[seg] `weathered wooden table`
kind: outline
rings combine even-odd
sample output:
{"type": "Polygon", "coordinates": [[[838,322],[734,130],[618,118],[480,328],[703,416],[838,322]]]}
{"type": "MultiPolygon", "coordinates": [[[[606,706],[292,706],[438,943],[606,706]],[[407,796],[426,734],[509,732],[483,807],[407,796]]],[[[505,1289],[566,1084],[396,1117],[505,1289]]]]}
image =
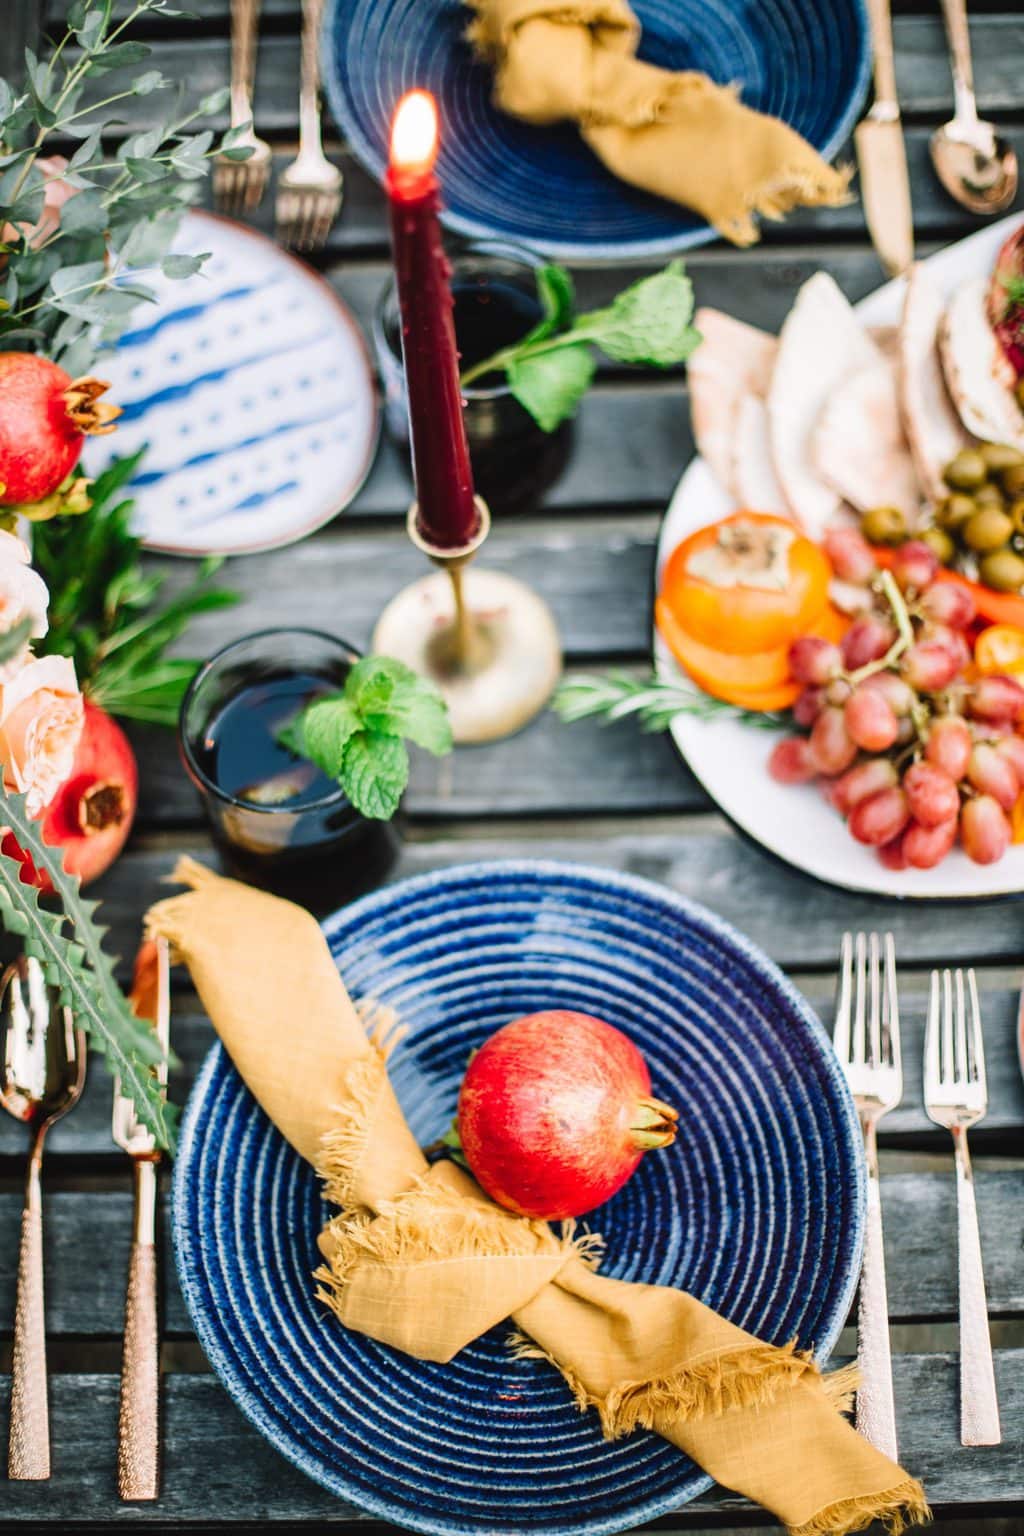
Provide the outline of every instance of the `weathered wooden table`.
{"type": "MultiPolygon", "coordinates": [[[[901,1448],[906,1465],[923,1478],[944,1529],[1024,1532],[1024,1098],[1013,1038],[1024,943],[1024,909],[1015,902],[928,910],[849,897],[793,875],[737,839],[663,740],[627,728],[564,727],[549,715],[509,743],[415,763],[400,876],[463,860],[540,853],[640,872],[708,904],[762,944],[826,1014],[842,929],[886,925],[896,932],[906,1024],[905,1104],[885,1122],[883,1186],[901,1448]],[[980,966],[991,1082],[991,1112],[974,1137],[980,1212],[1004,1431],[1000,1448],[966,1450],[959,1446],[954,1185],[948,1146],[921,1109],[920,1053],[927,968],[952,961],[980,966]]],[[[110,1141],[110,1083],[97,1065],[80,1108],[53,1132],[46,1175],[46,1237],[54,1473],[49,1485],[0,1483],[0,1530],[30,1521],[76,1531],[108,1522],[170,1531],[264,1522],[283,1529],[304,1521],[367,1522],[296,1473],[247,1424],[208,1369],[190,1327],[166,1249],[163,1266],[164,1464],[162,1497],[152,1506],[119,1505],[114,1478],[117,1377],[130,1220],[130,1169],[110,1141]]],[[[659,517],[692,450],[684,379],[607,370],[581,410],[574,460],[539,515],[500,523],[487,549],[491,566],[525,575],[554,606],[570,663],[645,667],[649,646],[652,566],[659,517]]],[[[316,537],[283,552],[236,561],[227,572],[246,604],[196,626],[191,642],[200,654],[249,629],[299,621],[334,631],[365,647],[383,602],[421,567],[402,530],[411,487],[398,455],[386,442],[356,505],[316,537]]],[[[750,252],[712,245],[687,260],[700,299],[772,329],[782,320],[798,284],[822,265],[857,299],[881,280],[858,207],[818,215],[798,214],[750,252]]],[[[120,955],[134,952],[141,915],[179,852],[210,853],[171,736],[140,738],[144,783],[138,830],[123,858],[99,889],[120,955]]],[[[924,253],[975,228],[942,194],[927,165],[927,133],[953,105],[937,4],[909,0],[897,5],[896,42],[920,248],[924,253]]],[[[382,194],[341,148],[347,202],[321,267],[364,324],[388,270],[382,194]]],[[[972,28],[981,108],[1004,124],[1024,123],[1024,15],[1018,0],[980,0],[972,28]]],[[[299,0],[265,0],[255,116],[282,165],[296,137],[299,0]]],[[[158,67],[199,94],[228,78],[227,0],[188,0],[201,19],[162,23],[152,31],[158,67]]],[[[0,1116],[0,1370],[9,1372],[23,1144],[17,1125],[0,1116]]],[[[764,1527],[766,1516],[731,1495],[712,1493],[662,1525],[681,1530],[764,1527]]],[[[194,996],[176,996],[174,1038],[183,1066],[171,1090],[182,1101],[212,1037],[194,996]]],[[[31,30],[39,0],[5,0],[0,51],[31,30]]],[[[602,302],[630,274],[602,267],[577,273],[583,303],[602,302]]],[[[133,124],[143,124],[151,98],[132,103],[133,124]]],[[[256,222],[270,228],[269,196],[256,222]]],[[[51,23],[67,0],[49,0],[51,23]]]]}

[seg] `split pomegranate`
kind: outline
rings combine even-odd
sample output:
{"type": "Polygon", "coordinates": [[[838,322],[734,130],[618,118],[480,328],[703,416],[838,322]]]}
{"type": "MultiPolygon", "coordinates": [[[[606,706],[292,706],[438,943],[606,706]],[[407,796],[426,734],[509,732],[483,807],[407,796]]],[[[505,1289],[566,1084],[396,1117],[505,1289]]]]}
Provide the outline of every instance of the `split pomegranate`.
{"type": "Polygon", "coordinates": [[[0,353],[0,505],[12,506],[39,502],[59,490],[79,461],[85,437],[112,431],[118,408],[99,399],[109,386],[96,378],[72,379],[61,367],[46,358],[31,353],[0,353]]]}
{"type": "Polygon", "coordinates": [[[988,318],[1018,378],[1024,376],[1024,226],[1021,226],[1005,241],[997,257],[988,292],[987,306],[988,318]]]}
{"type": "MultiPolygon", "coordinates": [[[[64,869],[85,884],[101,876],[119,855],[131,829],[138,800],[138,774],[135,756],[121,727],[97,705],[86,699],[84,725],[71,774],[39,819],[43,842],[62,849],[64,869]]],[[[22,878],[49,894],[51,887],[48,875],[35,869],[31,861],[21,854],[24,869],[22,878]]],[[[8,835],[3,851],[19,853],[16,847],[6,846],[13,841],[8,835]]]]}
{"type": "Polygon", "coordinates": [[[647,1150],[668,1146],[675,1138],[678,1115],[670,1106],[652,1097],[649,1071],[639,1051],[620,1030],[588,1014],[554,1009],[520,1018],[499,1029],[471,1059],[460,1091],[457,1125],[463,1153],[477,1181],[496,1202],[522,1215],[549,1221],[577,1216],[606,1201],[628,1181],[647,1150]]]}

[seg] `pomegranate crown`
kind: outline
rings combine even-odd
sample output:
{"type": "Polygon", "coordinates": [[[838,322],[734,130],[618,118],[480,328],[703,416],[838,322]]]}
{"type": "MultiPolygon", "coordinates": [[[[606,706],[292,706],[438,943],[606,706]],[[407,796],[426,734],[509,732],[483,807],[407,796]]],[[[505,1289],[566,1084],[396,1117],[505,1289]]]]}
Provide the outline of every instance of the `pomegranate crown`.
{"type": "Polygon", "coordinates": [[[73,380],[63,394],[68,417],[79,432],[85,435],[102,435],[114,431],[114,423],[121,412],[121,408],[100,398],[110,387],[109,382],[88,376],[73,380]]]}

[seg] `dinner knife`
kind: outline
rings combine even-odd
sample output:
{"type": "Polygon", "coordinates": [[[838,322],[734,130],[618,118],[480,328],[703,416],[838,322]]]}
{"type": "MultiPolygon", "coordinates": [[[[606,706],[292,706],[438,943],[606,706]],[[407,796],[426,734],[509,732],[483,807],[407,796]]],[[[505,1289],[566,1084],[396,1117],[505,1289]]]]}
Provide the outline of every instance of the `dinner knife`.
{"type": "Polygon", "coordinates": [[[907,271],[913,262],[914,244],[910,184],[896,85],[890,0],[867,0],[874,62],[875,100],[869,112],[856,129],[854,137],[865,216],[874,247],[886,272],[893,277],[907,271]]]}
{"type": "MultiPolygon", "coordinates": [[[[159,1482],[159,1350],[157,1305],[156,1216],[157,1176],[161,1154],[151,1133],[139,1122],[132,1101],[120,1093],[120,1085],[116,1082],[112,1126],[114,1140],[133,1160],[134,1190],[133,1233],[126,1300],[119,1413],[117,1475],[119,1496],[124,1500],[152,1500],[157,1497],[159,1482]]],[[[145,941],[137,955],[131,997],[134,1013],[153,1024],[162,1048],[162,1059],[156,1071],[162,1087],[166,1087],[170,1020],[169,953],[166,940],[145,941]]]]}

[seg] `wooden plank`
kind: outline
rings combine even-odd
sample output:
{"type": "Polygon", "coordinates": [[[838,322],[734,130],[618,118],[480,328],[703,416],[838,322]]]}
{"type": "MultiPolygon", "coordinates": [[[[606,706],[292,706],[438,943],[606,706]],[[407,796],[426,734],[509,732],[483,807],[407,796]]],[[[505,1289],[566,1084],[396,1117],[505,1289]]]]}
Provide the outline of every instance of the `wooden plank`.
{"type": "MultiPolygon", "coordinates": [[[[44,1200],[44,1234],[47,1286],[47,1326],[50,1336],[117,1337],[122,1332],[131,1220],[128,1170],[121,1160],[123,1188],[81,1191],[48,1190],[44,1200]]],[[[891,1321],[952,1320],[958,1315],[955,1228],[955,1188],[951,1156],[949,1170],[882,1174],[891,1321]]],[[[976,1185],[990,1315],[995,1317],[1024,1312],[1024,1275],[1019,1260],[1024,1232],[1024,1214],[1019,1197],[1024,1166],[988,1172],[980,1159],[976,1185]]],[[[17,1245],[13,1240],[20,1220],[21,1194],[0,1191],[0,1337],[10,1337],[13,1330],[17,1245]]],[[[170,1245],[169,1198],[163,1205],[163,1337],[191,1336],[191,1324],[178,1288],[170,1245]]]]}
{"type": "MultiPolygon", "coordinates": [[[[1021,1128],[1024,1124],[1024,1093],[1015,1044],[1018,991],[986,980],[983,972],[980,984],[985,1033],[990,1106],[985,1120],[972,1131],[972,1143],[978,1151],[1019,1153],[1021,1128]]],[[[112,1143],[110,1133],[111,1085],[105,1065],[93,1056],[81,1104],[48,1134],[47,1166],[55,1177],[75,1177],[84,1159],[121,1179],[127,1189],[123,1160],[112,1143]]],[[[883,1121],[879,1137],[885,1149],[930,1147],[946,1153],[946,1135],[934,1127],[925,1113],[922,1100],[921,1068],[926,1000],[926,978],[905,972],[900,980],[905,1086],[903,1103],[883,1121]]],[[[174,994],[173,1045],[181,1064],[171,1075],[171,1097],[176,1104],[183,1104],[215,1034],[194,994],[183,990],[174,994]]],[[[23,1128],[7,1116],[0,1117],[0,1166],[15,1177],[23,1162],[26,1144],[23,1128]]],[[[823,1020],[830,1021],[835,997],[832,976],[796,976],[796,982],[823,1020]]]]}
{"type": "MultiPolygon", "coordinates": [[[[139,1527],[177,1521],[218,1525],[231,1521],[272,1524],[316,1520],[341,1524],[366,1518],[328,1495],[286,1463],[233,1408],[220,1384],[210,1376],[171,1375],[164,1382],[164,1466],[161,1498],[150,1504],[119,1506],[113,1489],[118,1380],[112,1375],[55,1375],[51,1383],[54,1466],[51,1482],[6,1484],[0,1521],[14,1527],[26,1521],[63,1528],[70,1521],[129,1521],[139,1527]]],[[[953,1354],[898,1355],[893,1363],[902,1462],[923,1481],[936,1514],[1011,1512],[1024,1507],[1020,1441],[1013,1428],[1024,1420],[1024,1349],[997,1350],[996,1375],[1007,1434],[1002,1445],[980,1451],[960,1446],[958,1424],[958,1361],[953,1354]]],[[[685,1529],[698,1519],[733,1512],[735,1521],[762,1524],[763,1517],[735,1495],[717,1489],[693,1502],[672,1519],[672,1529],[685,1529]]],[[[9,1379],[0,1379],[0,1402],[9,1395],[9,1379]]]]}
{"type": "MultiPolygon", "coordinates": [[[[422,830],[411,827],[394,879],[471,861],[542,857],[624,871],[649,878],[709,906],[758,943],[787,970],[821,969],[833,972],[842,931],[886,925],[893,931],[902,966],[966,963],[1020,965],[1022,952],[1020,904],[1006,900],[951,907],[929,904],[929,908],[834,890],[782,865],[711,817],[682,820],[651,818],[642,822],[588,820],[575,829],[562,820],[438,828],[425,841],[422,830]]],[[[132,953],[138,941],[140,912],[166,892],[164,882],[179,852],[212,859],[206,837],[186,835],[155,839],[139,838],[94,889],[112,926],[111,949],[118,954],[132,953]]]]}
{"type": "MultiPolygon", "coordinates": [[[[893,21],[898,88],[904,115],[949,115],[953,107],[952,86],[942,25],[937,14],[899,16],[893,21]]],[[[1024,20],[1018,15],[977,16],[972,27],[975,78],[980,110],[995,113],[1016,112],[1020,106],[1019,60],[1024,52],[1024,20]]],[[[263,37],[258,59],[255,95],[257,128],[261,133],[279,136],[296,132],[299,42],[297,36],[272,33],[263,37]]],[[[173,81],[186,81],[197,98],[227,82],[229,67],[228,39],[204,33],[191,39],[154,40],[152,64],[173,81]]],[[[119,102],[117,114],[131,129],[152,124],[162,111],[157,98],[145,97],[119,102]]],[[[116,71],[88,83],[87,99],[100,100],[123,88],[129,72],[116,71]]]]}
{"type": "Polygon", "coordinates": [[[13,14],[9,14],[12,8],[8,7],[0,33],[0,77],[8,80],[13,84],[19,84],[24,76],[24,51],[27,46],[37,47],[41,31],[45,0],[16,0],[13,10],[13,14]]]}

